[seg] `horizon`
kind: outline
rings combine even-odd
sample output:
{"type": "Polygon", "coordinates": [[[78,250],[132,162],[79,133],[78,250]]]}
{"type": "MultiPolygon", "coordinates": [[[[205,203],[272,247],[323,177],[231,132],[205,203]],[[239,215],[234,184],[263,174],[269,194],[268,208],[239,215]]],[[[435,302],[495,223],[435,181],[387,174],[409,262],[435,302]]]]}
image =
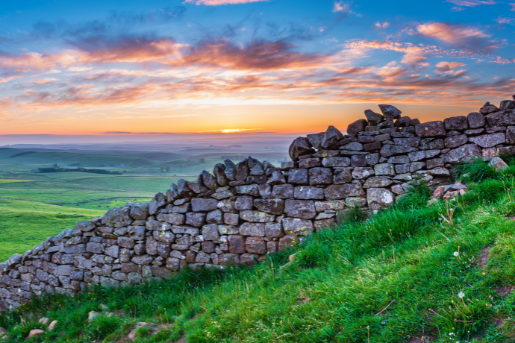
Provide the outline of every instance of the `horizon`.
{"type": "Polygon", "coordinates": [[[378,111],[377,104],[386,103],[398,107],[404,114],[425,122],[476,111],[488,100],[497,103],[515,93],[514,62],[515,5],[509,1],[449,0],[433,1],[430,5],[401,0],[385,3],[378,1],[306,1],[274,0],[201,0],[157,1],[147,4],[131,0],[126,2],[93,0],[86,2],[32,1],[1,5],[0,42],[0,135],[15,134],[97,135],[107,132],[184,132],[193,133],[236,132],[269,132],[287,134],[324,131],[330,124],[343,131],[367,109],[378,111]]]}

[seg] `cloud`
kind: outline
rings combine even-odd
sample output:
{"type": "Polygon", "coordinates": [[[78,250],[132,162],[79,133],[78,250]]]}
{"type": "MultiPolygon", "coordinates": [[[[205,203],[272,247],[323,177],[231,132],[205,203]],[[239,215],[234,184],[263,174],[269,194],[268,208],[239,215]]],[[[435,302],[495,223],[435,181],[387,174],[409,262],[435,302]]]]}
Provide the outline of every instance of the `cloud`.
{"type": "Polygon", "coordinates": [[[187,0],[182,3],[184,4],[189,3],[197,5],[217,6],[218,5],[238,4],[242,4],[267,1],[269,0],[187,0]]]}
{"type": "Polygon", "coordinates": [[[515,18],[503,17],[499,17],[493,20],[500,24],[507,24],[511,25],[515,24],[515,18]]]}
{"type": "Polygon", "coordinates": [[[350,5],[341,1],[336,1],[338,2],[334,2],[333,12],[349,12],[350,10],[350,5]]]}
{"type": "Polygon", "coordinates": [[[493,5],[497,3],[495,0],[448,0],[446,1],[454,4],[458,6],[467,7],[474,7],[480,5],[493,5]]]}
{"type": "Polygon", "coordinates": [[[444,62],[444,61],[436,64],[436,68],[435,73],[438,75],[456,75],[454,76],[464,75],[466,72],[466,70],[461,70],[455,71],[455,69],[465,66],[465,64],[460,62],[444,62]]]}
{"type": "Polygon", "coordinates": [[[421,35],[434,38],[457,47],[477,52],[482,51],[485,53],[489,53],[496,49],[499,45],[499,42],[490,40],[491,35],[487,34],[481,30],[473,27],[437,22],[437,23],[422,24],[417,26],[417,30],[421,35]]]}
{"type": "Polygon", "coordinates": [[[385,22],[381,23],[382,22],[376,22],[375,25],[375,27],[381,29],[381,28],[384,29],[389,27],[390,25],[390,23],[389,22],[385,22]]]}
{"type": "Polygon", "coordinates": [[[112,135],[115,134],[133,134],[133,132],[117,131],[105,131],[107,132],[102,132],[102,134],[112,135]]]}

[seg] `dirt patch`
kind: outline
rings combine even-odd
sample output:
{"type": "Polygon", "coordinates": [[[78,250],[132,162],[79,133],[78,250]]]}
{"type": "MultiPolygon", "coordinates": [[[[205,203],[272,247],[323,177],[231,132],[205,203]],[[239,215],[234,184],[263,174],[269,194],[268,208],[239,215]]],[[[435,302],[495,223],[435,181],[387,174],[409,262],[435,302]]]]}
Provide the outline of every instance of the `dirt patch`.
{"type": "Polygon", "coordinates": [[[512,293],[515,287],[513,286],[502,286],[498,287],[495,287],[494,289],[496,292],[498,296],[504,296],[508,295],[512,293]]]}
{"type": "Polygon", "coordinates": [[[428,335],[422,335],[419,337],[417,337],[410,340],[409,343],[428,343],[434,341],[436,338],[434,336],[428,335]]]}
{"type": "Polygon", "coordinates": [[[480,264],[483,269],[485,268],[488,262],[490,252],[492,248],[492,246],[488,246],[481,251],[480,258],[480,264]]]}
{"type": "Polygon", "coordinates": [[[504,324],[505,320],[503,319],[496,319],[494,323],[495,323],[495,327],[498,328],[502,326],[504,324]]]}
{"type": "Polygon", "coordinates": [[[184,334],[180,339],[172,343],[187,343],[187,340],[184,334]]]}

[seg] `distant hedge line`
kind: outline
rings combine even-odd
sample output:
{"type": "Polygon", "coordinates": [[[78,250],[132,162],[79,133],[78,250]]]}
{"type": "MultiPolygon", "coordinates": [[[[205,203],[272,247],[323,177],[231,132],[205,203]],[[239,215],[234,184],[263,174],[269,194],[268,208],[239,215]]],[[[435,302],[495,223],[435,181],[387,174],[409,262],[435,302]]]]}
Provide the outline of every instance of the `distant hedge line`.
{"type": "Polygon", "coordinates": [[[38,172],[41,173],[46,173],[67,172],[83,172],[88,173],[103,174],[122,175],[122,173],[117,171],[112,171],[101,169],[95,169],[77,168],[73,169],[63,168],[56,168],[50,167],[48,168],[38,168],[38,172]]]}

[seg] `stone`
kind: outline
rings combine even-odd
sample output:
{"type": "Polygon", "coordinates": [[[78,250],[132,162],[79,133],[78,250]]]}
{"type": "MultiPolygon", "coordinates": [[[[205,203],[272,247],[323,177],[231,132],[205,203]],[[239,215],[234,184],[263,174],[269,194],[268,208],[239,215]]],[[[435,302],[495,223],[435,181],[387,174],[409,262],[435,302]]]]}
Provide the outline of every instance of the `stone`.
{"type": "Polygon", "coordinates": [[[393,138],[394,144],[397,145],[413,147],[415,148],[419,146],[421,139],[417,137],[413,137],[411,138],[393,138]]]}
{"type": "Polygon", "coordinates": [[[456,149],[452,150],[447,154],[445,156],[445,161],[448,163],[455,164],[469,160],[473,158],[477,158],[482,156],[481,152],[476,144],[466,144],[456,149]]]}
{"type": "Polygon", "coordinates": [[[402,112],[394,106],[385,104],[380,104],[379,107],[384,116],[384,118],[388,121],[392,121],[395,119],[400,118],[402,112]]]}
{"type": "Polygon", "coordinates": [[[344,199],[350,197],[359,197],[365,195],[365,192],[360,184],[346,184],[342,185],[332,185],[324,189],[324,192],[326,200],[337,200],[344,199]]]}
{"type": "MultiPolygon", "coordinates": [[[[311,186],[296,186],[294,192],[294,199],[310,200],[314,199],[323,200],[324,198],[324,192],[322,188],[319,188],[311,186]]],[[[276,213],[279,214],[281,213],[276,213]]]]}
{"type": "Polygon", "coordinates": [[[508,165],[499,157],[493,157],[489,163],[490,167],[491,166],[498,171],[501,170],[508,168],[508,165]]]}
{"type": "Polygon", "coordinates": [[[340,149],[354,151],[361,151],[363,150],[363,146],[361,143],[357,142],[350,142],[340,147],[340,149]]]}
{"type": "Polygon", "coordinates": [[[261,237],[265,236],[265,224],[263,223],[258,223],[244,222],[240,227],[240,234],[246,236],[261,236],[261,237]]]}
{"type": "Polygon", "coordinates": [[[218,209],[207,213],[206,218],[206,222],[209,224],[223,224],[223,214],[221,210],[218,209]]]}
{"type": "Polygon", "coordinates": [[[464,135],[460,135],[449,137],[447,137],[444,141],[445,147],[448,148],[455,148],[465,144],[469,141],[469,139],[467,135],[463,134],[464,135]]]}
{"type": "Polygon", "coordinates": [[[397,156],[394,156],[389,158],[387,163],[396,164],[405,164],[410,162],[410,160],[408,156],[406,155],[401,155],[397,156]]]}
{"type": "Polygon", "coordinates": [[[245,181],[249,175],[249,169],[247,160],[237,163],[236,165],[236,169],[235,180],[238,181],[245,181]]]}
{"type": "Polygon", "coordinates": [[[284,233],[289,234],[308,235],[312,233],[314,230],[313,222],[310,220],[305,220],[298,218],[285,218],[282,222],[284,233]]]}
{"type": "Polygon", "coordinates": [[[161,213],[157,215],[157,220],[159,221],[166,222],[173,225],[180,225],[184,224],[185,218],[184,214],[176,213],[166,214],[168,213],[161,213]]]}
{"type": "Polygon", "coordinates": [[[376,113],[371,110],[366,110],[365,113],[365,115],[367,119],[369,125],[375,126],[385,120],[384,116],[380,114],[376,113]]]}
{"type": "Polygon", "coordinates": [[[218,201],[215,199],[214,199],[195,198],[191,200],[192,211],[195,212],[207,212],[212,211],[217,209],[218,201]]]}
{"type": "Polygon", "coordinates": [[[27,340],[34,339],[32,338],[38,337],[44,335],[44,331],[40,329],[32,329],[29,333],[28,337],[25,339],[27,340]]]}
{"type": "Polygon", "coordinates": [[[218,185],[215,176],[214,176],[210,173],[204,170],[201,174],[203,185],[209,189],[214,190],[218,187],[218,185]]]}
{"type": "Polygon", "coordinates": [[[395,176],[395,174],[394,165],[389,163],[381,163],[383,164],[378,164],[374,167],[374,171],[375,175],[380,176],[395,176]]]}
{"type": "Polygon", "coordinates": [[[351,159],[347,157],[327,157],[322,160],[322,165],[325,167],[349,167],[351,162],[351,159]]]}
{"type": "Polygon", "coordinates": [[[306,169],[292,169],[289,171],[288,178],[288,182],[294,184],[308,184],[308,170],[306,169]]]}
{"type": "Polygon", "coordinates": [[[236,266],[240,264],[240,260],[239,255],[235,254],[221,254],[219,258],[219,264],[223,266],[236,266]]]}
{"type": "Polygon", "coordinates": [[[280,223],[266,223],[265,226],[265,234],[267,238],[275,238],[282,237],[283,235],[282,224],[280,223]]]}
{"type": "Polygon", "coordinates": [[[217,183],[222,187],[224,187],[228,185],[229,181],[226,176],[225,173],[226,166],[221,163],[219,163],[214,166],[213,173],[217,183]]]}
{"type": "Polygon", "coordinates": [[[372,166],[376,165],[379,161],[379,157],[380,157],[379,153],[372,153],[365,156],[365,158],[366,162],[368,166],[372,166]]]}
{"type": "Polygon", "coordinates": [[[325,133],[322,141],[321,146],[324,149],[328,149],[332,147],[335,147],[342,138],[343,140],[343,134],[337,129],[333,126],[329,126],[325,133]]]}
{"type": "Polygon", "coordinates": [[[375,175],[374,169],[373,169],[369,167],[355,167],[352,173],[352,178],[360,180],[369,178],[371,176],[375,175]]]}
{"type": "Polygon", "coordinates": [[[360,132],[364,131],[365,127],[369,125],[368,124],[367,120],[363,119],[360,119],[350,124],[347,129],[347,134],[352,135],[357,134],[360,132]]]}
{"type": "Polygon", "coordinates": [[[245,248],[248,253],[259,254],[265,254],[266,252],[266,245],[264,239],[261,237],[247,237],[245,243],[245,248]]]}
{"type": "Polygon", "coordinates": [[[202,228],[202,235],[204,240],[218,241],[219,237],[220,237],[218,229],[218,226],[215,224],[207,224],[209,225],[204,225],[202,228]]]}
{"type": "Polygon", "coordinates": [[[446,164],[445,163],[443,158],[434,158],[436,159],[431,159],[426,161],[427,170],[428,169],[432,169],[436,167],[442,167],[446,164]]]}
{"type": "Polygon", "coordinates": [[[448,169],[444,167],[437,167],[428,171],[428,174],[432,176],[446,176],[444,177],[450,176],[450,173],[448,169]]]}
{"type": "Polygon", "coordinates": [[[245,221],[255,223],[259,223],[272,222],[275,220],[275,216],[264,212],[248,210],[244,210],[246,211],[240,211],[240,218],[245,221]]]}
{"type": "Polygon", "coordinates": [[[309,134],[308,133],[307,138],[312,147],[316,149],[320,149],[324,136],[324,134],[320,133],[316,134],[309,134]]]}
{"type": "Polygon", "coordinates": [[[515,126],[508,126],[505,134],[506,136],[506,143],[509,144],[515,144],[515,126]]]}
{"type": "Polygon", "coordinates": [[[388,144],[383,146],[380,152],[380,156],[387,158],[396,155],[402,155],[411,152],[416,151],[417,149],[413,147],[398,145],[394,145],[388,144]]]}
{"type": "Polygon", "coordinates": [[[395,122],[394,126],[396,127],[403,128],[409,126],[410,121],[411,123],[411,118],[409,117],[399,117],[395,122]]]}
{"type": "Polygon", "coordinates": [[[232,254],[241,254],[246,252],[245,246],[245,242],[244,237],[243,237],[239,235],[230,235],[228,238],[229,248],[229,252],[232,254]]]}
{"type": "Polygon", "coordinates": [[[259,194],[259,189],[257,184],[252,184],[250,185],[246,185],[236,186],[233,188],[235,193],[237,194],[254,196],[258,196],[259,194]]]}
{"type": "Polygon", "coordinates": [[[170,231],[172,227],[171,226],[169,223],[162,222],[150,219],[146,223],[146,229],[152,231],[170,231]]]}
{"type": "Polygon", "coordinates": [[[304,168],[302,169],[316,167],[322,166],[319,158],[308,158],[304,159],[300,159],[298,163],[299,163],[299,168],[304,168]]]}
{"type": "Polygon", "coordinates": [[[297,236],[295,235],[287,235],[279,239],[278,247],[276,248],[280,251],[283,251],[289,249],[297,244],[298,244],[299,240],[297,236]]]}
{"type": "Polygon", "coordinates": [[[367,161],[366,156],[362,155],[353,155],[351,158],[351,166],[354,167],[363,167],[367,166],[367,161]]]}
{"type": "Polygon", "coordinates": [[[238,214],[228,213],[224,213],[224,223],[228,225],[238,225],[239,223],[239,216],[238,214]]]}
{"type": "Polygon", "coordinates": [[[468,128],[468,122],[467,117],[463,116],[459,116],[455,117],[451,117],[444,120],[444,125],[446,130],[464,130],[468,128]]]}
{"type": "Polygon", "coordinates": [[[470,113],[467,117],[468,124],[469,128],[474,129],[478,128],[486,126],[485,125],[485,118],[483,114],[479,113],[470,113]]]}
{"type": "Polygon", "coordinates": [[[273,187],[272,193],[272,197],[277,198],[284,199],[293,198],[294,196],[294,186],[290,184],[285,184],[283,185],[277,185],[273,187]]]}
{"type": "Polygon", "coordinates": [[[309,184],[312,185],[327,185],[332,183],[333,181],[333,177],[332,170],[329,168],[315,167],[317,168],[311,168],[309,171],[309,184]]]}
{"type": "Polygon", "coordinates": [[[363,188],[367,189],[368,188],[379,188],[386,187],[390,186],[393,182],[391,179],[384,177],[378,176],[380,177],[372,177],[367,180],[363,186],[363,188]]]}
{"type": "Polygon", "coordinates": [[[315,152],[310,143],[308,139],[304,137],[297,137],[292,143],[289,149],[289,155],[292,160],[295,161],[301,156],[314,153],[315,152]]]}
{"type": "Polygon", "coordinates": [[[494,146],[505,143],[506,141],[506,137],[505,133],[497,133],[493,134],[488,134],[479,136],[471,137],[470,136],[469,141],[478,145],[484,148],[494,147],[494,146]]]}
{"type": "Polygon", "coordinates": [[[370,210],[379,210],[387,207],[393,204],[395,198],[394,197],[393,193],[386,189],[382,188],[371,188],[367,190],[367,200],[370,210]]]}
{"type": "Polygon", "coordinates": [[[225,167],[224,173],[226,178],[230,181],[235,181],[236,179],[236,172],[237,174],[236,165],[230,160],[228,159],[224,161],[225,167]]]}
{"type": "Polygon", "coordinates": [[[252,210],[254,205],[254,198],[251,196],[246,195],[248,196],[241,196],[237,197],[234,206],[235,209],[240,211],[241,210],[252,210]]]}
{"type": "Polygon", "coordinates": [[[334,168],[333,183],[336,184],[342,184],[347,183],[352,181],[352,168],[334,168]]]}
{"type": "Polygon", "coordinates": [[[308,200],[294,200],[288,199],[285,203],[285,207],[284,212],[290,217],[305,219],[312,219],[316,217],[316,212],[314,204],[314,201],[308,200]]]}
{"type": "MultiPolygon", "coordinates": [[[[185,224],[188,225],[195,227],[202,227],[204,224],[206,217],[206,213],[187,212],[185,218],[185,224]]],[[[178,225],[182,225],[180,224],[175,224],[178,225]]]]}
{"type": "Polygon", "coordinates": [[[422,138],[431,137],[446,136],[446,131],[443,122],[439,121],[432,121],[434,122],[429,122],[420,124],[416,126],[416,132],[417,136],[422,138]]]}

